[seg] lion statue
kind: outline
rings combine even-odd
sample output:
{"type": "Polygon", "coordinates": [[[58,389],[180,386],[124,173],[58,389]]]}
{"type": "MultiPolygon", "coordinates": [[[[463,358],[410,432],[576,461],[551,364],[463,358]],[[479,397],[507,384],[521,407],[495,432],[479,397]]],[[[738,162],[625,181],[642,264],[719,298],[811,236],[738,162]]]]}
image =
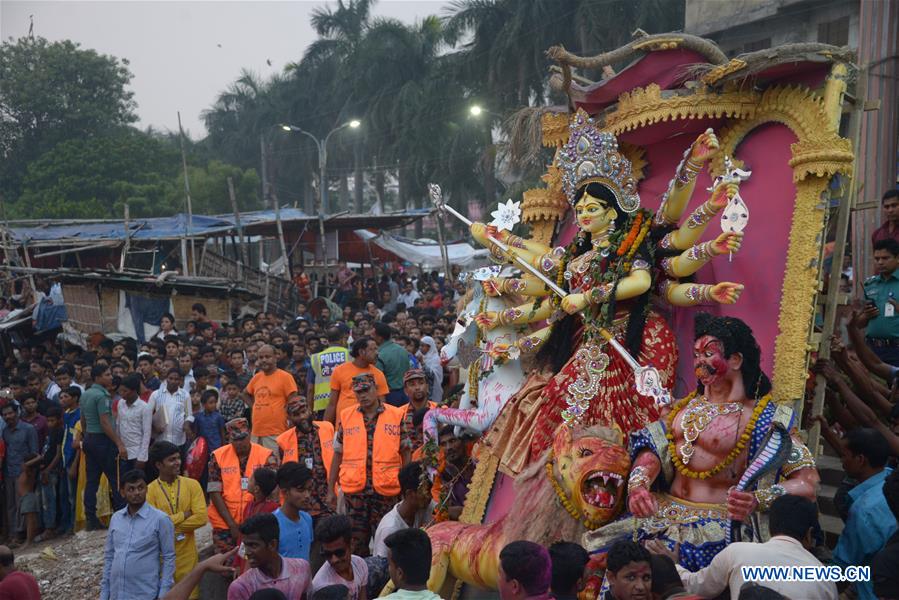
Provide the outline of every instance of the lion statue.
{"type": "Polygon", "coordinates": [[[453,521],[441,522],[427,529],[433,548],[431,573],[427,588],[440,594],[448,575],[469,584],[488,589],[496,589],[500,550],[509,542],[524,539],[547,545],[559,540],[580,540],[583,534],[615,519],[622,510],[626,494],[626,482],[631,463],[620,430],[599,426],[573,430],[563,423],[555,432],[552,446],[540,460],[530,466],[517,478],[515,501],[505,517],[490,525],[467,524],[453,521]]]}

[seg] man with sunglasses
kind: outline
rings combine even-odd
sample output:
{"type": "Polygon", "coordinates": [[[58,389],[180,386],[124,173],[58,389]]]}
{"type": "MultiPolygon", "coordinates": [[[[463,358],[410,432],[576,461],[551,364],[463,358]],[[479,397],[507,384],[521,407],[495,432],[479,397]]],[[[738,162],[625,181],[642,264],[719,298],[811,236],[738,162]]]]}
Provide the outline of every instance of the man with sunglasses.
{"type": "Polygon", "coordinates": [[[339,584],[345,586],[348,590],[347,600],[366,600],[367,596],[366,588],[369,575],[365,559],[351,553],[353,526],[351,521],[346,515],[332,515],[321,520],[315,527],[315,539],[321,544],[319,554],[325,562],[312,579],[310,594],[314,595],[319,589],[332,585],[339,584]]]}
{"type": "Polygon", "coordinates": [[[354,550],[360,555],[367,556],[370,539],[384,515],[388,513],[397,502],[400,493],[399,474],[401,467],[409,462],[411,453],[407,430],[402,426],[403,414],[401,409],[385,404],[378,394],[374,377],[367,372],[353,377],[352,386],[359,405],[346,407],[340,414],[333,449],[334,454],[328,485],[329,504],[333,505],[335,484],[339,484],[346,500],[347,513],[353,525],[354,550]]]}

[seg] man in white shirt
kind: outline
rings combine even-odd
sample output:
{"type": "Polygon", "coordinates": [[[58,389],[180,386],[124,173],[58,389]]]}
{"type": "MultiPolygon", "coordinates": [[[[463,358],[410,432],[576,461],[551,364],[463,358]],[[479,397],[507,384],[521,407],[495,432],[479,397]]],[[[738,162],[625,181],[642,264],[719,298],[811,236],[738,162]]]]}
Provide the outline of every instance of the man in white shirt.
{"type": "Polygon", "coordinates": [[[381,519],[373,539],[372,556],[388,557],[388,548],[384,541],[393,533],[408,528],[421,528],[429,523],[435,504],[431,497],[431,486],[427,479],[422,482],[422,468],[420,462],[411,462],[400,470],[398,477],[401,488],[401,501],[381,519]]]}
{"type": "Polygon", "coordinates": [[[179,368],[182,374],[183,380],[181,387],[189,396],[191,389],[191,385],[195,380],[193,372],[193,359],[189,353],[185,352],[179,358],[179,368]]]}
{"type": "MultiPolygon", "coordinates": [[[[679,566],[677,568],[687,592],[709,598],[716,597],[729,587],[731,600],[738,600],[741,588],[745,582],[741,567],[761,567],[770,566],[793,567],[823,567],[822,563],[806,549],[813,547],[813,533],[817,520],[817,509],[814,503],[803,497],[792,495],[784,495],[774,500],[769,511],[769,523],[771,538],[765,543],[738,542],[730,544],[714,557],[709,566],[696,572],[691,572],[679,566]]],[[[823,581],[755,581],[760,585],[772,589],[789,598],[814,598],[818,600],[837,600],[838,593],[835,583],[823,581]]],[[[654,553],[667,554],[663,544],[654,541],[647,544],[647,548],[654,553]]]]}
{"type": "Polygon", "coordinates": [[[181,388],[182,378],[181,371],[174,368],[167,371],[165,384],[150,395],[149,404],[153,412],[153,423],[157,441],[164,440],[181,447],[185,444],[190,426],[193,420],[191,405],[190,394],[181,388]]]}
{"type": "Polygon", "coordinates": [[[122,471],[127,471],[135,468],[144,469],[148,456],[148,450],[152,433],[152,411],[147,403],[139,398],[141,380],[139,375],[132,373],[123,379],[119,388],[119,393],[122,399],[117,406],[117,413],[116,426],[118,434],[127,451],[126,465],[122,471]]]}
{"type": "Polygon", "coordinates": [[[413,307],[415,302],[420,296],[417,290],[414,289],[412,283],[406,282],[403,287],[403,292],[397,296],[397,304],[401,303],[405,305],[407,309],[413,307]]]}

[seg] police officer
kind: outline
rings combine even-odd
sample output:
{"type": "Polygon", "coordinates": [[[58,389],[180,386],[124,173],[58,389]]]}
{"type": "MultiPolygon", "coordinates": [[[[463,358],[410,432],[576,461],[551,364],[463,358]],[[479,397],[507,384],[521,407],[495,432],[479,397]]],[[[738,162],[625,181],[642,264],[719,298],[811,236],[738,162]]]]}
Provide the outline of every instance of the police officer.
{"type": "Polygon", "coordinates": [[[873,304],[877,309],[879,315],[869,321],[866,331],[866,341],[880,359],[889,364],[899,367],[899,292],[899,242],[891,238],[886,238],[874,242],[874,258],[877,275],[868,278],[863,284],[865,299],[868,305],[873,304]]]}
{"type": "Polygon", "coordinates": [[[325,332],[330,346],[312,355],[310,359],[310,368],[307,377],[307,398],[311,398],[313,413],[317,419],[321,420],[328,405],[331,393],[330,382],[333,369],[348,360],[349,354],[346,344],[346,334],[340,327],[332,326],[325,332]]]}

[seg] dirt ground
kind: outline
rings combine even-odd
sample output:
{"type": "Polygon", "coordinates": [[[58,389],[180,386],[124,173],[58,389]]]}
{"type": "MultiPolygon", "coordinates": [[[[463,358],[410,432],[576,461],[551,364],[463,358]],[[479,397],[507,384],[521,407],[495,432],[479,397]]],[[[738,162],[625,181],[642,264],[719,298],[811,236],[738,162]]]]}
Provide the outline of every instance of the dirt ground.
{"type": "MultiPolygon", "coordinates": [[[[93,532],[81,531],[72,536],[62,537],[33,545],[24,552],[14,550],[16,567],[21,570],[32,573],[39,583],[42,597],[48,598],[88,600],[99,596],[106,534],[106,530],[93,532]]],[[[196,532],[198,548],[202,549],[211,543],[211,527],[207,525],[196,532]]]]}

